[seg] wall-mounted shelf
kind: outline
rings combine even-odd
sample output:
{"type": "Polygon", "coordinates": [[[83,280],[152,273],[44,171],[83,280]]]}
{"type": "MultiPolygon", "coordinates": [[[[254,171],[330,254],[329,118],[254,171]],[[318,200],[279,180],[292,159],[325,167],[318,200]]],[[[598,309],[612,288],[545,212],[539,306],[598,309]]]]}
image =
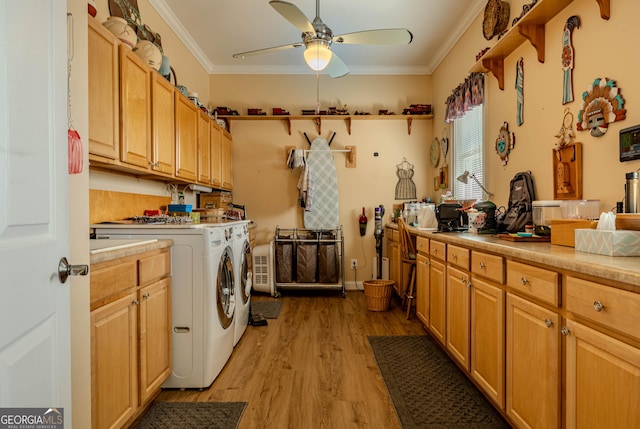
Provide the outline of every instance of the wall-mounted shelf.
{"type": "MultiPolygon", "coordinates": [[[[504,90],[504,59],[523,43],[528,40],[536,50],[539,63],[543,63],[545,59],[545,24],[574,0],[538,0],[534,7],[498,40],[494,46],[486,52],[470,71],[483,73],[490,72],[496,77],[500,89],[504,90]]],[[[610,19],[610,0],[596,0],[600,9],[600,14],[603,19],[610,19]]]]}
{"type": "Polygon", "coordinates": [[[298,120],[312,120],[316,125],[318,134],[322,134],[322,120],[344,120],[347,127],[348,134],[351,135],[352,120],[406,120],[408,133],[411,134],[412,124],[413,120],[432,120],[433,114],[428,115],[284,115],[280,116],[276,115],[245,115],[223,116],[218,116],[218,118],[225,120],[227,125],[227,130],[231,133],[231,122],[245,120],[279,120],[285,123],[289,135],[291,135],[291,122],[298,120]]]}

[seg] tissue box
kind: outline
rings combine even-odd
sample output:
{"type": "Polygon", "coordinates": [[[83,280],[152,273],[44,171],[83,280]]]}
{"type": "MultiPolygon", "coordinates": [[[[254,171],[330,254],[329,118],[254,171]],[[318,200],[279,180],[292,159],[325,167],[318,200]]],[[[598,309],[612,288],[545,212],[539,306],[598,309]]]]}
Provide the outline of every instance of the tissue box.
{"type": "Polygon", "coordinates": [[[575,250],[580,251],[611,256],[640,256],[640,231],[614,230],[580,229],[575,229],[575,250]]]}

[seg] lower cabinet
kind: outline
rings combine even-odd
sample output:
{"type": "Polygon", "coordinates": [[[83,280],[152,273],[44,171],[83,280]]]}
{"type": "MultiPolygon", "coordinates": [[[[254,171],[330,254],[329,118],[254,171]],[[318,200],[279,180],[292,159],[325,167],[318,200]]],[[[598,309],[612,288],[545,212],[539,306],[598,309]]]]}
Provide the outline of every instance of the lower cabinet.
{"type": "Polygon", "coordinates": [[[566,328],[563,332],[566,336],[566,416],[565,420],[567,429],[584,428],[640,428],[640,350],[572,320],[566,320],[566,328]]]}
{"type": "Polygon", "coordinates": [[[488,282],[478,278],[473,278],[471,290],[471,319],[470,323],[471,331],[471,366],[470,370],[471,376],[489,399],[493,401],[500,409],[504,409],[505,399],[505,382],[504,378],[505,358],[505,292],[500,288],[493,285],[488,282]]]}
{"type": "Polygon", "coordinates": [[[542,428],[547,429],[558,428],[560,423],[560,384],[561,379],[560,366],[560,318],[558,314],[517,296],[507,292],[506,305],[506,413],[519,428],[542,428]]]}
{"type": "Polygon", "coordinates": [[[416,266],[416,283],[417,287],[416,296],[416,316],[425,326],[429,326],[429,295],[430,285],[429,266],[430,262],[428,256],[418,252],[416,266]]]}
{"type": "Polygon", "coordinates": [[[470,371],[470,287],[471,285],[469,273],[455,268],[450,265],[447,267],[446,296],[446,346],[450,353],[466,371],[470,371]]]}
{"type": "Polygon", "coordinates": [[[430,261],[429,273],[430,277],[429,300],[429,329],[432,335],[444,345],[446,340],[446,281],[445,276],[446,268],[444,263],[432,257],[430,261]]]}
{"type": "Polygon", "coordinates": [[[91,265],[91,351],[92,429],[120,428],[131,422],[158,391],[171,372],[171,286],[169,249],[165,248],[91,265]]]}

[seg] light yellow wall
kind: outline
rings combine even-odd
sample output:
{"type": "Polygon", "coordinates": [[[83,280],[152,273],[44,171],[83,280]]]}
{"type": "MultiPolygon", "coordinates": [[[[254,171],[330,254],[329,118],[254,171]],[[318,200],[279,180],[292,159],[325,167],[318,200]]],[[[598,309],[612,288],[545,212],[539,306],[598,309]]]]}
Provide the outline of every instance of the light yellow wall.
{"type": "MultiPolygon", "coordinates": [[[[375,242],[373,237],[374,207],[383,204],[387,210],[385,221],[389,220],[397,181],[396,166],[404,157],[416,167],[414,179],[419,199],[433,194],[432,174],[428,166],[428,149],[432,132],[432,121],[413,121],[411,136],[407,134],[407,120],[353,120],[350,136],[344,120],[324,120],[322,124],[322,136],[328,138],[332,132],[337,132],[331,148],[342,149],[346,146],[357,146],[357,168],[345,168],[345,153],[334,154],[338,177],[340,216],[345,236],[345,260],[348,264],[351,258],[359,259],[358,281],[371,278],[371,262],[375,252],[375,242]],[[358,230],[358,217],[364,206],[369,222],[366,236],[361,239],[358,230]]],[[[246,204],[249,217],[257,223],[257,243],[265,243],[272,239],[277,226],[288,228],[304,227],[302,210],[297,205],[297,182],[301,172],[288,170],[285,163],[285,146],[291,145],[301,149],[309,147],[303,135],[304,131],[312,140],[319,134],[312,120],[292,121],[292,135],[288,135],[285,125],[280,121],[232,121],[234,166],[234,203],[246,204]]],[[[350,112],[361,111],[376,113],[382,108],[399,113],[411,103],[431,103],[431,79],[427,76],[348,76],[338,79],[320,76],[320,104],[322,109],[347,104],[350,112]]],[[[246,114],[246,107],[257,107],[271,113],[271,107],[281,107],[298,116],[301,109],[313,109],[316,105],[316,75],[259,76],[211,75],[212,98],[215,106],[226,106],[246,114]]],[[[353,281],[355,272],[347,270],[347,281],[353,281]]]]}
{"type": "MultiPolygon", "coordinates": [[[[556,140],[554,136],[561,126],[564,108],[568,107],[577,119],[583,92],[597,77],[614,79],[620,88],[627,112],[627,119],[611,124],[607,133],[601,138],[592,137],[587,131],[576,131],[578,141],[583,143],[584,199],[601,199],[601,210],[609,210],[624,197],[624,173],[640,169],[640,160],[620,163],[618,146],[619,130],[640,123],[640,111],[634,107],[640,95],[640,82],[637,71],[640,66],[640,60],[636,54],[640,31],[636,21],[640,13],[640,3],[633,0],[617,0],[611,2],[611,18],[607,21],[600,18],[597,2],[593,0],[575,0],[546,25],[546,63],[538,63],[534,48],[527,41],[505,60],[505,89],[501,92],[493,75],[486,75],[485,158],[487,164],[486,187],[497,195],[493,198],[497,204],[506,204],[508,200],[509,181],[517,171],[531,170],[535,177],[538,199],[553,199],[552,149],[556,140]],[[563,28],[567,19],[576,14],[582,23],[573,33],[576,63],[573,75],[575,102],[562,106],[562,72],[560,62],[560,52],[563,28]],[[515,132],[516,144],[510,156],[508,165],[504,168],[493,147],[500,127],[504,120],[508,122],[511,130],[515,132]],[[518,128],[516,121],[515,62],[519,57],[524,57],[524,124],[518,128]]],[[[475,61],[475,54],[496,41],[487,42],[482,35],[482,18],[480,15],[433,74],[433,86],[435,106],[441,105],[452,89],[465,79],[475,61]]],[[[524,1],[511,1],[511,19],[519,15],[524,1]]],[[[435,129],[444,119],[442,110],[438,108],[434,122],[435,129]]]]}

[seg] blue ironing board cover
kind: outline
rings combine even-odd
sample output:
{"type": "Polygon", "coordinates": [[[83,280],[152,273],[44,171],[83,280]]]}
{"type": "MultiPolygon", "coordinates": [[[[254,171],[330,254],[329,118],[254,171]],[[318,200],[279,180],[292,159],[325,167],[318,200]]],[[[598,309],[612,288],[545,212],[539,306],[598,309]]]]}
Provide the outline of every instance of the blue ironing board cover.
{"type": "Polygon", "coordinates": [[[306,229],[326,229],[339,227],[338,185],[337,180],[336,170],[332,153],[326,140],[321,137],[317,137],[312,143],[307,158],[307,165],[312,176],[314,185],[313,194],[313,203],[310,211],[304,211],[304,224],[306,229]]]}

